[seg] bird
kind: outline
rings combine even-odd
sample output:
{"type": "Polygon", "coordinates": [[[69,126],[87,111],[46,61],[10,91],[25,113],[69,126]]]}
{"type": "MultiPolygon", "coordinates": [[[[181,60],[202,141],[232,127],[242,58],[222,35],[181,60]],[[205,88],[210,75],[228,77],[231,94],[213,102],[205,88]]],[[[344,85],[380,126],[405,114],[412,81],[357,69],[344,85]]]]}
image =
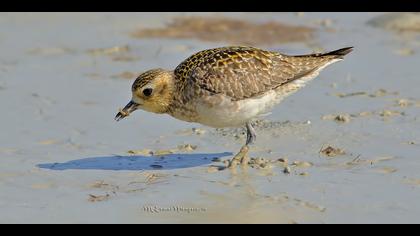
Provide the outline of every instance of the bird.
{"type": "Polygon", "coordinates": [[[160,114],[167,114],[179,120],[196,123],[215,128],[246,127],[246,141],[239,151],[228,163],[228,168],[235,168],[239,163],[246,165],[250,145],[254,144],[256,140],[256,133],[252,124],[253,120],[268,113],[285,98],[302,88],[310,81],[319,75],[320,71],[333,63],[343,60],[345,55],[352,51],[354,47],[347,47],[324,53],[316,53],[300,55],[290,55],[274,51],[265,50],[248,46],[226,46],[199,51],[183,61],[173,71],[160,68],[148,70],[142,73],[136,78],[131,87],[132,98],[125,107],[117,113],[114,120],[119,121],[139,109],[149,112],[160,114]]]}

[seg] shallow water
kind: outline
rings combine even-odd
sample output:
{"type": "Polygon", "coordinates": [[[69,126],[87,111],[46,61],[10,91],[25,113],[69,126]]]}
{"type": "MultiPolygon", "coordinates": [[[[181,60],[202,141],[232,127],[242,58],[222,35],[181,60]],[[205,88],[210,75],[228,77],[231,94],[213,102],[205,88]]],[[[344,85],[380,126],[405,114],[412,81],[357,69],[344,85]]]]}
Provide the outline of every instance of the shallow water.
{"type": "Polygon", "coordinates": [[[283,124],[259,129],[257,142],[250,155],[273,160],[288,157],[289,163],[304,161],[314,164],[307,168],[291,167],[291,175],[284,174],[282,166],[276,163],[272,169],[260,169],[209,171],[210,165],[223,166],[222,162],[212,162],[213,158],[229,159],[240,147],[244,140],[239,131],[229,130],[222,132],[195,124],[182,122],[165,115],[160,116],[140,111],[117,123],[113,119],[118,109],[129,101],[132,80],[114,77],[124,72],[136,73],[155,67],[172,68],[192,53],[207,48],[226,45],[222,42],[204,42],[197,39],[136,39],[129,34],[141,27],[161,27],[174,16],[191,15],[184,13],[0,13],[0,105],[2,112],[0,119],[0,223],[34,222],[109,223],[220,222],[271,223],[419,223],[420,175],[420,135],[419,122],[420,108],[418,64],[420,60],[418,35],[397,33],[369,26],[365,22],[382,13],[305,13],[302,17],[292,13],[221,13],[205,15],[222,15],[259,22],[270,20],[318,28],[312,42],[274,45],[267,48],[293,54],[308,53],[318,49],[329,50],[352,45],[356,48],[345,60],[325,69],[317,79],[281,104],[266,119],[283,124]],[[175,150],[173,154],[158,156],[132,156],[126,151],[138,149],[175,150]],[[329,158],[318,152],[329,145],[344,149],[347,154],[329,158]],[[347,123],[321,119],[324,115],[346,113],[356,115],[347,123]],[[176,147],[183,144],[197,145],[197,149],[189,152],[176,151],[176,147]],[[334,94],[366,91],[367,95],[340,97],[334,94]],[[408,106],[396,106],[397,99],[408,99],[408,106]],[[326,28],[318,23],[325,19],[331,19],[326,28]],[[358,116],[359,112],[372,112],[371,116],[358,116]],[[190,132],[192,128],[203,129],[203,133],[190,132]],[[382,88],[388,92],[370,96],[382,88]],[[399,53],[409,48],[413,53],[399,53]],[[401,112],[394,114],[383,110],[401,112]]]}

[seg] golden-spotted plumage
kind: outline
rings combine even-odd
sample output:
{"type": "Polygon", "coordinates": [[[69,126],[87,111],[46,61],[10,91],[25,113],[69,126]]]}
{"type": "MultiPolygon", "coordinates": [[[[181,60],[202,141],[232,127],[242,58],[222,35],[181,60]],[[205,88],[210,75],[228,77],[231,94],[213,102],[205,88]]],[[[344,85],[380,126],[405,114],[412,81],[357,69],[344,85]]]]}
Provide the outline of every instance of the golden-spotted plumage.
{"type": "Polygon", "coordinates": [[[210,49],[198,52],[185,60],[172,71],[160,69],[149,70],[140,75],[132,85],[132,100],[115,118],[119,121],[137,108],[156,113],[166,113],[178,119],[190,122],[195,122],[214,127],[226,127],[246,125],[247,129],[247,145],[255,141],[255,135],[250,122],[253,118],[257,117],[269,111],[283,99],[301,88],[309,81],[316,77],[321,70],[327,66],[342,59],[347,54],[352,51],[351,47],[341,49],[327,53],[292,56],[263,50],[251,47],[244,47],[237,46],[210,49]]]}
{"type": "Polygon", "coordinates": [[[289,82],[304,76],[310,73],[333,59],[337,58],[337,55],[317,54],[302,56],[289,56],[275,52],[271,52],[251,47],[225,47],[206,50],[197,53],[188,58],[177,67],[174,72],[180,91],[191,84],[195,84],[200,88],[216,94],[221,93],[230,97],[234,100],[239,100],[254,97],[289,82]]]}

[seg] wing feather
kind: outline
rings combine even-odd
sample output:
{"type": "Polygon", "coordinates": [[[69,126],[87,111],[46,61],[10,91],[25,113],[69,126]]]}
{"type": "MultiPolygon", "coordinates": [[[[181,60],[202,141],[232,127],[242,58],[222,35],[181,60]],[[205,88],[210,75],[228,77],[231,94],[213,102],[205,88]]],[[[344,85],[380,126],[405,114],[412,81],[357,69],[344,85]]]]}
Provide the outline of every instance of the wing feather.
{"type": "Polygon", "coordinates": [[[178,79],[182,80],[183,84],[189,84],[214,94],[223,94],[232,98],[232,100],[240,100],[252,97],[257,96],[277,87],[302,77],[319,67],[319,60],[307,61],[303,58],[295,58],[274,52],[270,52],[250,47],[226,47],[207,50],[199,52],[187,59],[175,69],[175,74],[178,79]]]}

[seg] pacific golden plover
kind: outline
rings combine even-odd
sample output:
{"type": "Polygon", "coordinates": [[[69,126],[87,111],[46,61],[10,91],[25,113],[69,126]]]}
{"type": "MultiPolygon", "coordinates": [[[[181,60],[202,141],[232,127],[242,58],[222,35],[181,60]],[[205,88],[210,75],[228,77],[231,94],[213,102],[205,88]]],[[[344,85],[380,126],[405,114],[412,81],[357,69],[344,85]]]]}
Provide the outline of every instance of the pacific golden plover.
{"type": "Polygon", "coordinates": [[[132,100],[114,117],[118,122],[135,110],[139,109],[160,114],[168,114],[180,120],[198,123],[215,128],[245,126],[247,130],[247,138],[245,144],[229,163],[229,167],[234,167],[240,162],[245,162],[249,146],[257,139],[251,120],[268,112],[277,104],[285,98],[300,89],[309,81],[316,77],[322,69],[335,62],[342,60],[344,56],[352,51],[352,47],[344,48],[326,53],[291,56],[277,52],[267,51],[251,47],[234,46],[210,49],[198,52],[185,60],[172,71],[161,69],[153,69],[140,74],[132,86],[132,100]]]}

